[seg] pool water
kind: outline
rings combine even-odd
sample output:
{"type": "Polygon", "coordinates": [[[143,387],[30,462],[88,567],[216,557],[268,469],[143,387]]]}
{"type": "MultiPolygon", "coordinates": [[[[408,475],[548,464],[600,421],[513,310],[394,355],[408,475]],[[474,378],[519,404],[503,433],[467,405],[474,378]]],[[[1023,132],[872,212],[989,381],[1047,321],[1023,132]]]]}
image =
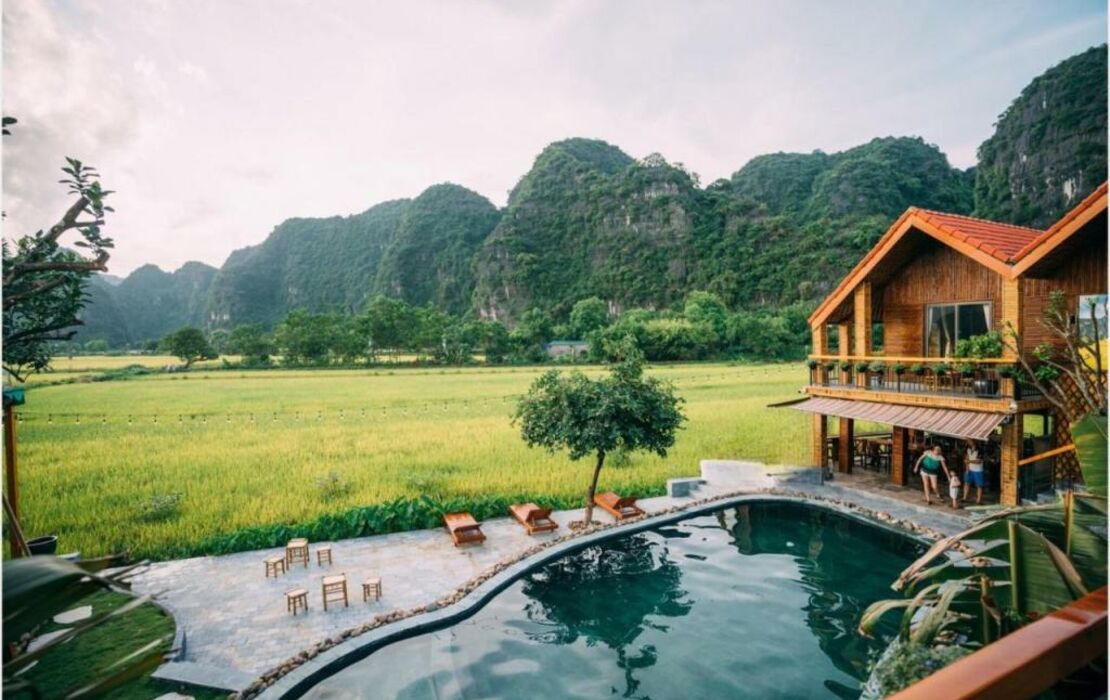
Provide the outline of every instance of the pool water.
{"type": "Polygon", "coordinates": [[[458,698],[858,698],[870,652],[882,645],[855,632],[861,613],[871,601],[891,596],[890,582],[924,549],[913,540],[823,509],[799,504],[752,503],[587,547],[523,576],[467,620],[385,646],[314,686],[307,698],[400,698],[411,700],[458,698]]]}

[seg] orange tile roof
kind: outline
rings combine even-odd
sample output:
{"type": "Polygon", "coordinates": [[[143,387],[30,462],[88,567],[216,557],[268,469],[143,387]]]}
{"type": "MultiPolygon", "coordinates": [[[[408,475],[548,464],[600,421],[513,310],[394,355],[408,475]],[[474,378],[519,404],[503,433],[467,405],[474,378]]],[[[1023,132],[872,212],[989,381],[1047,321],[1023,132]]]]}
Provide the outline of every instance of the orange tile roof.
{"type": "Polygon", "coordinates": [[[1044,234],[1042,230],[959,215],[916,208],[915,213],[923,219],[945,233],[978,249],[1005,263],[1012,262],[1020,251],[1024,249],[1044,234]]]}
{"type": "Polygon", "coordinates": [[[1039,236],[1031,241],[1014,255],[1014,260],[1020,260],[1030,253],[1042,243],[1047,240],[1079,216],[1084,213],[1101,198],[1107,195],[1108,189],[1108,183],[1104,182],[1082,201],[1039,236]]]}
{"type": "Polygon", "coordinates": [[[847,295],[879,262],[910,228],[914,226],[974,259],[1003,276],[1011,279],[1032,265],[1052,247],[1054,238],[1064,240],[1088,217],[1106,208],[1107,186],[1105,182],[1046,231],[1042,230],[913,207],[908,208],[829,295],[823,300],[809,317],[810,324],[823,323],[845,299],[847,295]]]}

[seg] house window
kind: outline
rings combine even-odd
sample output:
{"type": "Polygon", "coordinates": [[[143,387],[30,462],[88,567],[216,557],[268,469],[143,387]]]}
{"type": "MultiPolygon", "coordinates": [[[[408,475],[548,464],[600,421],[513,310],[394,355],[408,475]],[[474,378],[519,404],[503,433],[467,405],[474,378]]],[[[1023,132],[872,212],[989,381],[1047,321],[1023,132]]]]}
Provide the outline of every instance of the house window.
{"type": "Polygon", "coordinates": [[[929,357],[949,357],[954,354],[957,342],[962,339],[987,333],[991,328],[991,304],[984,302],[958,304],[932,305],[927,307],[925,323],[925,355],[929,357]]]}

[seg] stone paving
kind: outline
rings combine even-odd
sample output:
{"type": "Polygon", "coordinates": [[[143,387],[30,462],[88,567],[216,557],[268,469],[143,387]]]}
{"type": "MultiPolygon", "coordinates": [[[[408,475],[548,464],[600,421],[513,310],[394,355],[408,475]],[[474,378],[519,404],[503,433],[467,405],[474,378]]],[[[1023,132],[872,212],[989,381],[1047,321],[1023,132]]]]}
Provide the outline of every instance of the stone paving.
{"type": "MultiPolygon", "coordinates": [[[[333,633],[361,624],[382,613],[424,605],[449,593],[497,562],[518,555],[538,541],[565,533],[569,523],[583,516],[581,510],[556,512],[552,518],[561,525],[556,535],[528,536],[521,526],[509,518],[488,520],[481,524],[488,539],[482,544],[455,548],[445,530],[426,530],[331,542],[333,565],[318,566],[314,546],[308,568],[298,564],[282,577],[265,578],[263,560],[268,556],[285,554],[283,549],[262,550],[215,557],[202,557],[153,564],[132,580],[136,593],[157,593],[159,602],[173,614],[186,639],[184,657],[159,669],[158,677],[236,690],[243,688],[249,680],[333,633]],[[338,573],[347,574],[349,606],[321,608],[321,577],[338,573]],[[284,591],[299,586],[308,589],[309,612],[292,617],[286,610],[284,591]],[[381,577],[384,597],[379,601],[362,602],[361,581],[370,576],[381,577]]],[[[965,527],[969,521],[957,514],[932,511],[881,495],[843,486],[812,483],[790,476],[768,476],[762,464],[706,461],[702,465],[701,483],[687,498],[662,497],[642,500],[640,505],[649,513],[719,494],[780,486],[798,491],[850,501],[948,533],[965,527]]],[[[595,516],[608,521],[609,515],[595,509],[595,516]]]]}

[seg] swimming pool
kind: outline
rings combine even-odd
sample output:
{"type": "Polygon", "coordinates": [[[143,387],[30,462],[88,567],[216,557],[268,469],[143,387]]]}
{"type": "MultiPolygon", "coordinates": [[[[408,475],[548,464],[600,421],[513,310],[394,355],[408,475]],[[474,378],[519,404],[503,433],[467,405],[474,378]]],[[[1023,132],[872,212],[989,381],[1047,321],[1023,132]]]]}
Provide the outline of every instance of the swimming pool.
{"type": "Polygon", "coordinates": [[[794,503],[748,503],[593,545],[524,574],[467,620],[390,644],[318,683],[304,696],[320,700],[342,698],[402,698],[412,700],[455,698],[857,698],[870,652],[882,644],[856,634],[859,616],[871,601],[890,596],[889,582],[924,549],[916,540],[818,507],[794,503]]]}

